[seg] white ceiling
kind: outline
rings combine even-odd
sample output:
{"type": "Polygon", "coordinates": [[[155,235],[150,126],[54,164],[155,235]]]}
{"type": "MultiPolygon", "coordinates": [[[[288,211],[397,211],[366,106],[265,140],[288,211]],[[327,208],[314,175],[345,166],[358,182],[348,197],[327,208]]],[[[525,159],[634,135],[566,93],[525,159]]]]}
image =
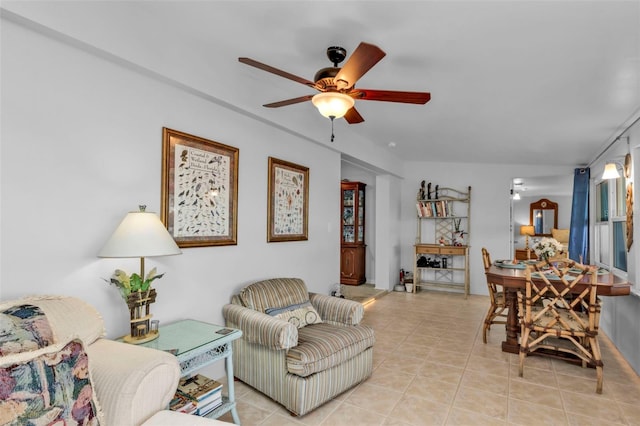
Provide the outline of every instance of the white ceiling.
{"type": "Polygon", "coordinates": [[[356,106],[366,122],[349,126],[343,119],[335,124],[337,150],[342,140],[365,138],[405,160],[531,164],[584,165],[593,159],[640,114],[640,1],[268,1],[54,2],[37,6],[67,23],[70,34],[143,66],[153,65],[155,71],[201,91],[244,112],[286,128],[320,143],[329,143],[330,123],[308,102],[275,109],[263,108],[262,104],[316,93],[305,86],[237,62],[238,57],[245,56],[311,80],[318,69],[331,65],[325,55],[327,46],[343,46],[350,54],[361,40],[378,45],[388,55],[356,83],[363,88],[431,92],[432,100],[424,106],[357,100],[356,106]]]}

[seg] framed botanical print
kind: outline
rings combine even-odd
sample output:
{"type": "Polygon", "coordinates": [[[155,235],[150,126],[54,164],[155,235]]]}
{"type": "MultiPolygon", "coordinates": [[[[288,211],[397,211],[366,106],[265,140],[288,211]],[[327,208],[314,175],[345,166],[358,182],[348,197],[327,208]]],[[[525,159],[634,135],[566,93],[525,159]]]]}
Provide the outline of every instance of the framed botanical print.
{"type": "Polygon", "coordinates": [[[163,127],[162,184],[161,219],[179,247],[188,247],[226,245],[237,245],[237,206],[239,149],[206,139],[163,127]]]}
{"type": "Polygon", "coordinates": [[[267,241],[272,242],[308,240],[308,202],[309,168],[274,158],[269,156],[268,163],[268,200],[267,241]]]}

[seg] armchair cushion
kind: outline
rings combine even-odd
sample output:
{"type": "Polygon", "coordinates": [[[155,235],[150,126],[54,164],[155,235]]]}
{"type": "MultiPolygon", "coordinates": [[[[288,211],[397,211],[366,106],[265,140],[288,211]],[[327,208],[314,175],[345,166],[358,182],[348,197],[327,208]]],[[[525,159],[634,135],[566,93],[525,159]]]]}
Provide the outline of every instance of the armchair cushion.
{"type": "Polygon", "coordinates": [[[242,289],[239,296],[244,306],[263,313],[268,309],[282,308],[303,303],[309,300],[309,296],[308,291],[304,283],[301,279],[293,278],[275,278],[254,283],[242,289]]]}
{"type": "Polygon", "coordinates": [[[320,316],[312,304],[308,300],[300,304],[296,304],[280,308],[269,308],[264,312],[267,314],[289,322],[293,324],[298,328],[307,326],[305,325],[322,323],[320,316]]]}
{"type": "Polygon", "coordinates": [[[331,324],[340,325],[358,325],[363,318],[364,314],[364,308],[362,304],[351,300],[330,296],[314,293],[310,293],[310,302],[314,305],[323,321],[331,324]]]}
{"type": "Polygon", "coordinates": [[[255,311],[245,307],[233,304],[228,304],[223,307],[223,315],[228,326],[238,328],[242,330],[243,334],[242,338],[246,341],[253,344],[258,344],[274,350],[288,349],[298,344],[298,331],[297,327],[290,323],[263,313],[255,311]]]}
{"type": "Polygon", "coordinates": [[[90,375],[89,361],[81,339],[74,339],[70,341],[47,346],[37,350],[10,355],[0,358],[0,424],[55,424],[59,422],[68,425],[94,425],[103,424],[102,415],[96,399],[95,389],[90,375]]]}
{"type": "Polygon", "coordinates": [[[339,327],[328,324],[314,324],[298,330],[298,345],[289,350],[286,357],[288,371],[301,377],[305,377],[320,371],[323,371],[340,364],[354,357],[373,345],[375,341],[373,330],[368,326],[339,327]]]}

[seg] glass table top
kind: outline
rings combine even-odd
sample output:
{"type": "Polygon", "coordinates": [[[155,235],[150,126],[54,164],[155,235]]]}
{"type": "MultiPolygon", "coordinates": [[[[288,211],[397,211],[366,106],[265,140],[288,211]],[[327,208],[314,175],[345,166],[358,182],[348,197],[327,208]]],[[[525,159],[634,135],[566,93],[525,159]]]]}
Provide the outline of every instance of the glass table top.
{"type": "Polygon", "coordinates": [[[159,326],[159,338],[140,345],[146,347],[170,352],[177,356],[219,340],[221,345],[230,339],[227,338],[241,332],[239,330],[229,329],[234,331],[227,334],[221,334],[217,332],[227,328],[225,327],[216,325],[200,321],[188,319],[175,322],[159,326]]]}

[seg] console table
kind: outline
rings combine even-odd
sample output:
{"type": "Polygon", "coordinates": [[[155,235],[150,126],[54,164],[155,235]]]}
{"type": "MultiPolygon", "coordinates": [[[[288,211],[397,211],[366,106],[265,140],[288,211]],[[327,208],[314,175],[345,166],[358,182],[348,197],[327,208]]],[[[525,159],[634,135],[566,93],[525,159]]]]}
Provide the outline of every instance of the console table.
{"type": "Polygon", "coordinates": [[[180,365],[182,378],[187,376],[199,369],[214,362],[224,359],[226,369],[228,396],[223,398],[222,405],[213,410],[207,417],[216,418],[230,411],[235,424],[240,424],[235,402],[232,351],[232,342],[242,336],[242,330],[228,328],[195,320],[182,320],[159,327],[159,337],[152,341],[140,344],[140,346],[171,352],[176,356],[180,365]],[[223,330],[231,330],[226,334],[219,334],[223,330]]]}
{"type": "Polygon", "coordinates": [[[527,257],[527,250],[525,249],[515,249],[514,259],[519,260],[537,260],[537,257],[533,249],[529,249],[529,257],[527,257]]]}

